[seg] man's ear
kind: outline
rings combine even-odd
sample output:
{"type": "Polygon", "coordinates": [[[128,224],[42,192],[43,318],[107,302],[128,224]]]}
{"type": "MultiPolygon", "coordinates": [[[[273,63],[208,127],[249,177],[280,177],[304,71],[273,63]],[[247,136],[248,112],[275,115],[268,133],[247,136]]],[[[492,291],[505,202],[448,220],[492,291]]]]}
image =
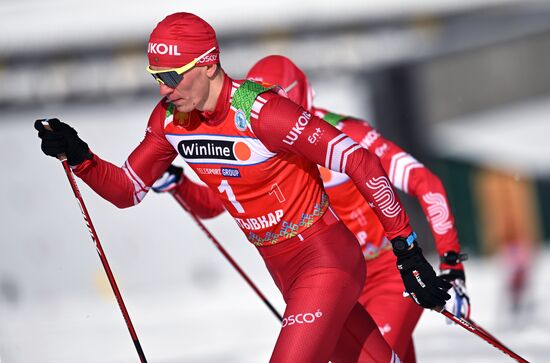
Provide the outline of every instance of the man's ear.
{"type": "Polygon", "coordinates": [[[215,64],[210,64],[205,66],[206,68],[206,73],[207,77],[212,78],[216,77],[215,76],[218,72],[219,68],[219,64],[217,63],[215,64]]]}

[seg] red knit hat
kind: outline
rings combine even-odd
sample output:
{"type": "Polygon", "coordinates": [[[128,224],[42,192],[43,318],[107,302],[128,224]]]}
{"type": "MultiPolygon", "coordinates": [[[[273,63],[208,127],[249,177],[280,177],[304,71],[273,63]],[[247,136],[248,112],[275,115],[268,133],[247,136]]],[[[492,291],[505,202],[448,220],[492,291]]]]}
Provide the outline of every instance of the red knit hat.
{"type": "Polygon", "coordinates": [[[148,53],[149,65],[153,66],[168,67],[179,67],[185,65],[214,47],[216,49],[211,52],[200,60],[197,65],[200,66],[217,63],[219,60],[219,50],[215,32],[213,28],[205,21],[201,18],[193,14],[181,12],[169,15],[159,23],[151,33],[148,46],[148,53]]]}
{"type": "Polygon", "coordinates": [[[247,73],[246,78],[258,81],[281,86],[286,91],[290,100],[311,111],[314,93],[304,72],[289,59],[280,55],[270,55],[259,60],[247,73]]]}

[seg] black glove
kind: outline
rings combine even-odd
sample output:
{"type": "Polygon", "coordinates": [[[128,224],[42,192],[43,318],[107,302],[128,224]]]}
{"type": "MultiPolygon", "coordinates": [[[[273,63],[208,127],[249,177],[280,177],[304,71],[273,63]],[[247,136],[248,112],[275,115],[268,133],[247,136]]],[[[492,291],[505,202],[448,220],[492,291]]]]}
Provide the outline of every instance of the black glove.
{"type": "Polygon", "coordinates": [[[434,270],[424,257],[421,249],[415,240],[410,246],[406,239],[399,237],[392,240],[393,249],[394,253],[397,257],[397,266],[402,278],[406,291],[414,300],[419,305],[425,308],[431,309],[437,307],[441,308],[445,306],[445,301],[451,297],[447,292],[451,287],[451,284],[437,277],[434,270]]]}
{"type": "Polygon", "coordinates": [[[166,171],[164,172],[162,176],[158,178],[152,186],[153,190],[158,193],[169,192],[175,189],[182,177],[183,173],[183,168],[174,165],[170,165],[166,171]]]}
{"type": "Polygon", "coordinates": [[[69,165],[74,166],[79,164],[87,159],[91,159],[92,155],[86,142],[85,142],[79,138],[75,129],[55,118],[46,120],[53,131],[48,131],[42,123],[43,120],[36,120],[33,127],[38,131],[38,137],[42,139],[41,148],[44,153],[49,156],[56,157],[60,154],[65,154],[69,165]]]}

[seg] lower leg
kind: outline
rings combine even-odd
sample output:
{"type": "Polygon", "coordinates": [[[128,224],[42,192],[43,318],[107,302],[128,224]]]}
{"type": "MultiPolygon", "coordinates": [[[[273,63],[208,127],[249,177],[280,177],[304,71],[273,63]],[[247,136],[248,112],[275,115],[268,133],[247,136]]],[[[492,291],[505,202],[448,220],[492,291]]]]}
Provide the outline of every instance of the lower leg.
{"type": "Polygon", "coordinates": [[[384,339],[375,322],[359,303],[356,303],[345,324],[334,352],[331,357],[331,361],[334,363],[393,362],[397,362],[395,355],[388,343],[384,339]]]}

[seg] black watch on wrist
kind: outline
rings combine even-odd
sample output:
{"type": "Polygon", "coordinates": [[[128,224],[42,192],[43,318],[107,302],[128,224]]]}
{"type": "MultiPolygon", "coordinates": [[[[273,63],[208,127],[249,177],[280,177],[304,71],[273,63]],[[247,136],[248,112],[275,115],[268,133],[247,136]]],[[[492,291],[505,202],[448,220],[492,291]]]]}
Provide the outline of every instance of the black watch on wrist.
{"type": "Polygon", "coordinates": [[[397,237],[391,240],[391,243],[394,250],[400,252],[408,250],[412,244],[416,241],[416,234],[417,233],[413,232],[406,238],[402,237],[397,237]]]}
{"type": "Polygon", "coordinates": [[[453,266],[458,264],[468,259],[468,255],[465,253],[461,253],[454,251],[449,251],[444,254],[444,255],[440,257],[440,262],[449,265],[453,266]]]}

